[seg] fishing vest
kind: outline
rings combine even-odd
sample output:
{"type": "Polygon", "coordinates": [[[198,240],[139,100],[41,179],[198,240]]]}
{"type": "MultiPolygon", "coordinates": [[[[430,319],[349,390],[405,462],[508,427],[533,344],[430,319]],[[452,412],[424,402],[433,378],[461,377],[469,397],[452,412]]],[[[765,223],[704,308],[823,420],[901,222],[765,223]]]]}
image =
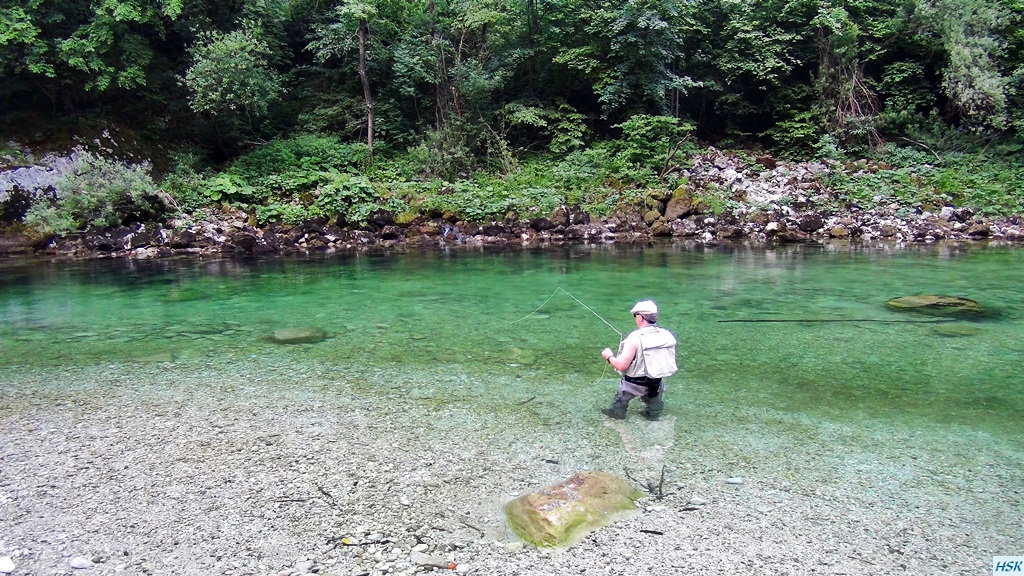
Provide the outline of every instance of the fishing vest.
{"type": "Polygon", "coordinates": [[[643,377],[659,379],[668,377],[677,372],[676,353],[676,339],[670,331],[653,325],[649,325],[638,329],[630,336],[636,335],[638,342],[637,352],[630,366],[622,374],[634,378],[643,377]]]}

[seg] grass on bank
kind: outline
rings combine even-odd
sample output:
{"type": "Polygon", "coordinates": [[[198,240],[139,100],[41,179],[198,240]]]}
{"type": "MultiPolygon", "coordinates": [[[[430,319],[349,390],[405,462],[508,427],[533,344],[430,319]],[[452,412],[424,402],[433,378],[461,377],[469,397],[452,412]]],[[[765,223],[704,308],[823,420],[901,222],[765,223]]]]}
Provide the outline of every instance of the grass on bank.
{"type": "MultiPolygon", "coordinates": [[[[54,196],[37,198],[21,224],[35,235],[47,236],[144,220],[158,214],[159,194],[180,215],[202,217],[203,210],[227,205],[245,211],[254,225],[293,225],[322,216],[347,227],[360,228],[378,209],[390,212],[400,224],[420,216],[479,222],[549,216],[558,205],[576,205],[596,216],[606,216],[622,205],[651,208],[651,197],[664,198],[689,184],[679,168],[691,167],[695,156],[707,150],[691,145],[673,150],[666,139],[648,148],[642,138],[601,144],[562,155],[523,156],[500,163],[500,169],[475,168],[446,177],[430,176],[421,154],[379,155],[370,163],[366,146],[323,135],[303,135],[271,141],[224,166],[210,167],[190,153],[177,156],[169,173],[155,181],[146,165],[132,165],[85,153],[57,185],[54,196]]],[[[833,168],[821,178],[827,194],[817,199],[820,210],[839,210],[897,205],[903,211],[935,210],[947,205],[970,209],[986,218],[1024,215],[1024,161],[1011,149],[939,153],[913,144],[905,146],[890,145],[853,160],[834,147],[821,155],[833,168]]],[[[713,214],[729,210],[737,205],[728,189],[691,190],[713,214]]],[[[756,153],[732,152],[757,174],[756,153]]]]}

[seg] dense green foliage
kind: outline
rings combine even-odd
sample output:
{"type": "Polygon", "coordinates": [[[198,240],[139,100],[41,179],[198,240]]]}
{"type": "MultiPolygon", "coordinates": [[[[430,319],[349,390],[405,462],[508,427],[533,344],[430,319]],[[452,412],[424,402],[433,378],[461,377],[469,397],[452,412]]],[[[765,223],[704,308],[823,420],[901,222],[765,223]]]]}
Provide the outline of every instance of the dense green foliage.
{"type": "Polygon", "coordinates": [[[0,9],[1,125],[10,133],[41,122],[76,130],[113,122],[178,153],[161,160],[163,187],[185,212],[222,201],[251,208],[261,221],[295,221],[322,214],[357,223],[377,208],[447,211],[482,218],[541,211],[571,200],[606,208],[651,186],[674,188],[670,168],[699,141],[737,147],[765,147],[789,157],[899,155],[897,144],[915,152],[923,164],[885,174],[893,182],[834,181],[861,202],[857,189],[925,187],[928,201],[970,202],[1003,214],[1020,205],[1018,145],[1024,133],[1024,5],[1021,0],[632,0],[628,1],[444,0],[261,0],[257,2],[212,2],[204,0],[3,0],[0,9]]]}
{"type": "Polygon", "coordinates": [[[156,186],[150,176],[146,167],[108,160],[86,152],[78,157],[70,170],[55,183],[55,196],[38,202],[29,208],[25,218],[25,224],[42,235],[58,235],[89,227],[106,228],[134,221],[143,221],[159,213],[161,202],[156,195],[156,186]]]}

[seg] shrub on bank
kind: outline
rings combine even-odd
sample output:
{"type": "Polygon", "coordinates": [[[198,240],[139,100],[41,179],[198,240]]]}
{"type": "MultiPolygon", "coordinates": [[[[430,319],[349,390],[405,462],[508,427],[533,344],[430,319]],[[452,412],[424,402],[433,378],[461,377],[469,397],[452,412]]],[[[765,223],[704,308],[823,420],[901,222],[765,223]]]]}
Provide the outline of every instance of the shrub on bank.
{"type": "Polygon", "coordinates": [[[74,158],[68,170],[54,182],[52,195],[37,200],[26,212],[24,224],[33,233],[40,236],[61,235],[89,228],[107,228],[126,223],[155,219],[162,215],[165,207],[157,194],[157,188],[146,165],[133,165],[101,157],[88,151],[83,151],[74,158]]]}
{"type": "Polygon", "coordinates": [[[1024,214],[1024,166],[1020,162],[994,155],[951,153],[941,155],[917,149],[901,147],[888,147],[869,160],[840,162],[825,182],[839,203],[867,208],[895,204],[905,210],[925,210],[934,211],[944,206],[965,207],[980,215],[988,217],[1004,217],[1024,214]]]}

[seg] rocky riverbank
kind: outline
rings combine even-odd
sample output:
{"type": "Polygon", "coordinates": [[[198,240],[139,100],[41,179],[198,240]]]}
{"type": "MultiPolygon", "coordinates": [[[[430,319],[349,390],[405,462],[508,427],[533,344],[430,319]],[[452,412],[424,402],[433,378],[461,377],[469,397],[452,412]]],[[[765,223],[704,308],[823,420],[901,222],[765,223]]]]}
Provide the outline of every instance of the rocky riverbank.
{"type": "MultiPolygon", "coordinates": [[[[683,172],[687,185],[678,191],[647,191],[644,207],[620,208],[608,217],[596,217],[575,206],[561,206],[547,216],[524,218],[512,213],[504,221],[468,222],[424,215],[397,220],[395,215],[379,210],[361,227],[340,226],[328,218],[315,219],[296,226],[255,226],[253,216],[234,208],[205,209],[191,215],[178,215],[161,222],[146,222],[104,230],[81,232],[58,238],[35,239],[16,234],[0,238],[0,254],[34,253],[58,257],[124,257],[147,258],[186,254],[220,253],[257,255],[404,246],[416,248],[495,245],[540,246],[568,243],[644,243],[661,238],[704,244],[737,241],[768,243],[822,242],[835,239],[858,241],[886,240],[901,243],[927,243],[947,240],[1017,242],[1024,240],[1024,217],[982,219],[969,209],[946,205],[930,210],[891,203],[868,208],[835,202],[835,194],[823,183],[831,170],[884,170],[867,164],[841,168],[823,163],[785,163],[766,156],[752,165],[734,155],[711,148],[683,172]],[[706,190],[724,191],[729,205],[713,209],[707,201],[706,190]]],[[[4,174],[0,184],[7,187],[9,203],[16,185],[43,187],[61,165],[56,158],[52,167],[42,171],[22,168],[4,174]]]]}
{"type": "Polygon", "coordinates": [[[495,415],[466,402],[408,395],[406,388],[421,380],[450,389],[459,386],[457,373],[410,374],[372,366],[376,378],[396,385],[367,388],[367,376],[282,358],[203,360],[34,369],[0,368],[0,571],[9,574],[299,576],[404,576],[436,572],[498,576],[677,574],[835,574],[883,576],[915,572],[961,576],[986,573],[994,556],[1019,554],[1020,449],[968,430],[941,427],[911,428],[879,421],[839,424],[738,405],[719,406],[733,426],[701,426],[702,402],[679,402],[660,422],[604,420],[597,411],[605,390],[550,402],[560,417],[547,423],[522,413],[495,415]],[[550,554],[524,545],[508,532],[500,508],[514,497],[564,479],[583,469],[630,475],[649,491],[634,515],[599,530],[567,550],[550,554]]]}

